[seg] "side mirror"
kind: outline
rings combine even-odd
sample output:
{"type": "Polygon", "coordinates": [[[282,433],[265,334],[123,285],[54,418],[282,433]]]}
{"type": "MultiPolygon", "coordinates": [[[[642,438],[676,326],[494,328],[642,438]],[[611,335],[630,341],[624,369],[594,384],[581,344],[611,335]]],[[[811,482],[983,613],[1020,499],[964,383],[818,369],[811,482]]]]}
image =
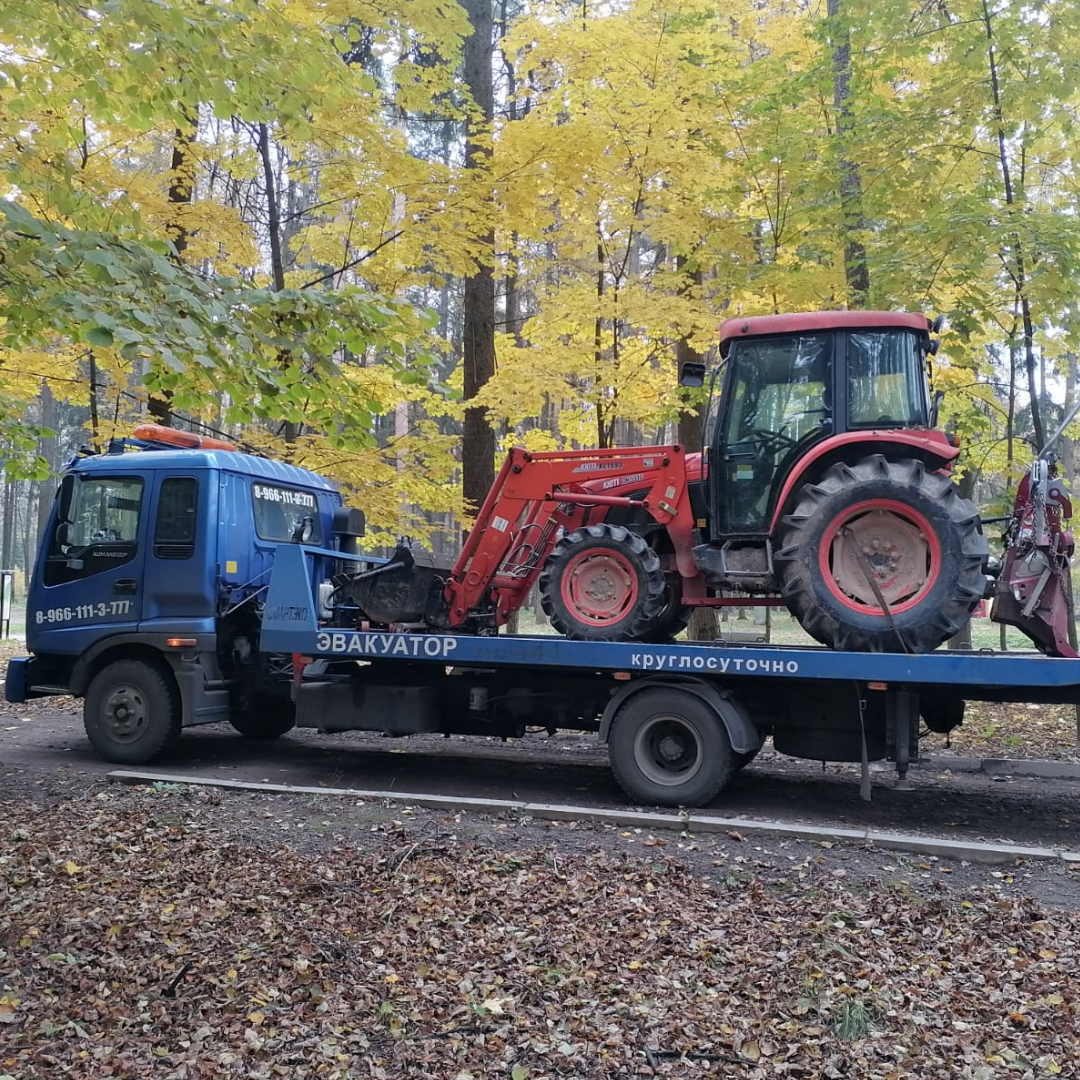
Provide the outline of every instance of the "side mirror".
{"type": "Polygon", "coordinates": [[[335,509],[333,520],[333,530],[335,534],[356,537],[361,537],[365,535],[366,521],[364,513],[360,509],[342,506],[335,509]]]}
{"type": "Polygon", "coordinates": [[[68,523],[72,521],[72,509],[76,479],[74,474],[69,473],[62,478],[58,493],[57,518],[59,522],[68,523]]]}
{"type": "Polygon", "coordinates": [[[56,546],[62,550],[70,546],[71,523],[66,521],[62,521],[56,526],[55,535],[56,546]]]}
{"type": "Polygon", "coordinates": [[[947,322],[946,315],[940,314],[935,317],[930,326],[931,333],[939,334],[946,328],[947,322]]]}
{"type": "Polygon", "coordinates": [[[305,516],[296,523],[292,533],[292,538],[294,542],[306,544],[310,541],[314,531],[314,519],[310,516],[305,516]]]}
{"type": "Polygon", "coordinates": [[[691,388],[699,388],[703,386],[705,381],[706,369],[705,364],[696,362],[685,362],[682,367],[679,382],[681,386],[691,388]]]}
{"type": "Polygon", "coordinates": [[[931,405],[930,420],[930,424],[931,428],[937,428],[940,410],[945,394],[943,390],[939,389],[933,392],[931,405]]]}

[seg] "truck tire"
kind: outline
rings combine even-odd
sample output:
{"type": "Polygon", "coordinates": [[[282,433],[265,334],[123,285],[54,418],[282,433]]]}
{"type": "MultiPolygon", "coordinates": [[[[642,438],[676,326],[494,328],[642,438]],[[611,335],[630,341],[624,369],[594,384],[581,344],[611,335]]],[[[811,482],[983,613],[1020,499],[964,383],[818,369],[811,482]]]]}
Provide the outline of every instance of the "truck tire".
{"type": "Polygon", "coordinates": [[[279,737],[294,729],[296,722],[295,707],[291,701],[279,697],[257,696],[247,701],[234,711],[229,720],[234,729],[246,738],[258,740],[271,740],[279,737]]]}
{"type": "Polygon", "coordinates": [[[178,690],[170,675],[163,669],[142,660],[120,660],[107,665],[92,678],[84,700],[84,725],[87,736],[95,749],[105,760],[119,764],[138,765],[148,763],[173,745],[181,733],[182,717],[178,690]]]}
{"type": "Polygon", "coordinates": [[[643,641],[655,630],[656,620],[664,609],[667,586],[659,558],[642,537],[621,525],[596,524],[576,530],[560,540],[545,564],[539,579],[542,608],[557,631],[573,639],[617,641],[643,641]]]}
{"type": "Polygon", "coordinates": [[[818,482],[803,486],[793,512],[782,519],[774,558],[783,597],[792,613],[811,637],[836,650],[927,653],[961,630],[984,595],[984,562],[989,551],[974,504],[961,497],[949,477],[928,470],[921,461],[910,459],[891,461],[877,454],[852,465],[835,463],[818,482]],[[866,559],[890,612],[883,611],[866,577],[866,559]]]}
{"type": "Polygon", "coordinates": [[[725,787],[734,772],[735,762],[725,724],[715,711],[697,695],[675,688],[658,688],[642,691],[629,699],[614,715],[608,739],[609,756],[613,773],[622,790],[635,802],[645,805],[698,807],[707,804],[725,787]]]}

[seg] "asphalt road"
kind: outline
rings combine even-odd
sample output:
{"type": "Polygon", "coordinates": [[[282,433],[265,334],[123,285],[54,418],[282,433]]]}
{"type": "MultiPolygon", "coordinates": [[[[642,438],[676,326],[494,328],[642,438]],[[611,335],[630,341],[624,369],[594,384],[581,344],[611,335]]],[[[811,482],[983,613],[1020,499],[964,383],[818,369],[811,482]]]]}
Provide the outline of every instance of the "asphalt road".
{"type": "MultiPolygon", "coordinates": [[[[607,766],[606,753],[591,736],[533,736],[508,744],[496,739],[423,737],[393,740],[365,733],[326,736],[299,730],[271,743],[245,740],[225,724],[187,730],[174,751],[146,768],[195,776],[260,782],[472,796],[595,806],[627,805],[607,766]]],[[[1080,850],[1080,781],[990,777],[982,774],[955,774],[924,766],[912,770],[908,789],[901,789],[887,764],[873,766],[873,802],[860,799],[858,769],[848,765],[822,765],[785,758],[766,749],[710,807],[725,815],[872,828],[1080,850]]],[[[0,788],[12,794],[40,783],[61,781],[76,790],[97,784],[114,766],[97,758],[85,737],[78,713],[10,708],[0,718],[0,788]]]]}

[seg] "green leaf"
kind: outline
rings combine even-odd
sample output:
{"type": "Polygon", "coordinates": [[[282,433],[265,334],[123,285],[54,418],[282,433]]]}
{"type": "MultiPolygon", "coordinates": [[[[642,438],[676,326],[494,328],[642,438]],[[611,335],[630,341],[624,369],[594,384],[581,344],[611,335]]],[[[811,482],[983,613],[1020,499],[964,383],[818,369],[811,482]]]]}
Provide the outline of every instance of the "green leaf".
{"type": "Polygon", "coordinates": [[[96,347],[105,348],[111,347],[114,342],[114,335],[109,329],[103,326],[94,326],[85,334],[85,340],[91,345],[96,347]]]}

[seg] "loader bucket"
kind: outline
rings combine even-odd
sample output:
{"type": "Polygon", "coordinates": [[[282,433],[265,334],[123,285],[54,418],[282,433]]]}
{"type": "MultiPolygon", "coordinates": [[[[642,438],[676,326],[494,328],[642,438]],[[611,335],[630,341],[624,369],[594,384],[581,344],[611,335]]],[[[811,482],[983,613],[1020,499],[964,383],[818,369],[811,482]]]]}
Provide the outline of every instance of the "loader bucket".
{"type": "Polygon", "coordinates": [[[450,569],[436,566],[433,557],[425,552],[415,552],[406,544],[399,544],[390,562],[369,571],[341,576],[334,581],[339,591],[357,605],[371,622],[390,624],[434,622],[443,604],[442,593],[450,569]]]}

